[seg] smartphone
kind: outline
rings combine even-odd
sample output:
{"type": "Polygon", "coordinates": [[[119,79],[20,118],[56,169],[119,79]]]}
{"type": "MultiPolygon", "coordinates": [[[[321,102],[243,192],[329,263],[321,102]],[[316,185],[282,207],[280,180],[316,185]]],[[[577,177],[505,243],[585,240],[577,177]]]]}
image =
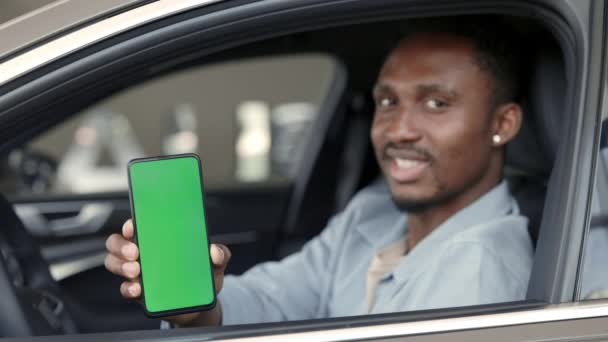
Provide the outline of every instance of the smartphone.
{"type": "Polygon", "coordinates": [[[177,155],[135,159],[128,163],[129,190],[133,222],[135,229],[135,241],[139,248],[139,260],[141,267],[142,300],[145,312],[150,317],[158,317],[207,310],[214,307],[216,300],[205,215],[201,161],[196,154],[177,155]]]}

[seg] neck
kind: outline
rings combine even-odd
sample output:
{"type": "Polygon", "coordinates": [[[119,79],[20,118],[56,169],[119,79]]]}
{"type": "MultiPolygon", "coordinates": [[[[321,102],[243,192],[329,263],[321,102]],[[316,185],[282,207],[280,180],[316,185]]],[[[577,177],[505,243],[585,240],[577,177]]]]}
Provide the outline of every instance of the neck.
{"type": "Polygon", "coordinates": [[[501,181],[501,174],[500,169],[493,172],[487,172],[485,177],[471,186],[461,193],[441,204],[408,214],[408,230],[407,243],[410,250],[416,246],[417,244],[449,218],[482,196],[496,186],[501,181]]]}

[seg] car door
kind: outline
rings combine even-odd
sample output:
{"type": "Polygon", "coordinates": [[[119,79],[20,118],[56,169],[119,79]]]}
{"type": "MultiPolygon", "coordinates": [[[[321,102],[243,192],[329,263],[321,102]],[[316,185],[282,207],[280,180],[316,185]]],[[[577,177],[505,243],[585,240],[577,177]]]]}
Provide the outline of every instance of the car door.
{"type": "MultiPolygon", "coordinates": [[[[400,15],[406,18],[418,10],[427,16],[485,11],[534,16],[547,24],[559,38],[566,56],[568,84],[566,127],[552,174],[545,206],[529,293],[526,301],[467,308],[443,309],[426,312],[400,313],[219,329],[174,330],[165,334],[167,340],[190,338],[247,338],[251,340],[343,340],[424,339],[433,340],[461,338],[486,340],[491,336],[518,340],[543,339],[570,339],[601,334],[606,314],[606,302],[578,303],[579,270],[588,220],[594,171],[599,115],[604,107],[599,105],[603,88],[605,35],[605,2],[550,3],[541,1],[509,4],[490,2],[449,3],[438,2],[428,8],[420,2],[298,1],[289,3],[275,2],[227,2],[216,7],[201,7],[180,17],[158,22],[158,29],[136,30],[108,44],[81,51],[82,64],[49,64],[32,72],[35,77],[46,71],[63,82],[61,87],[54,88],[25,105],[22,97],[33,95],[20,88],[28,85],[28,78],[17,78],[3,88],[8,92],[14,90],[14,97],[0,98],[0,107],[7,118],[22,116],[16,128],[24,128],[24,133],[15,134],[4,147],[22,142],[27,134],[39,133],[61,120],[48,114],[52,96],[64,95],[64,108],[74,108],[82,105],[74,97],[86,95],[78,89],[94,79],[99,82],[94,89],[101,94],[120,88],[105,82],[128,79],[135,84],[138,77],[145,79],[143,68],[164,61],[158,68],[170,67],[177,48],[181,48],[179,55],[197,54],[202,55],[259,40],[280,32],[287,35],[293,31],[326,27],[328,21],[337,26],[353,22],[380,21],[400,15]],[[111,67],[104,53],[123,59],[111,67]],[[93,68],[79,82],[74,75],[86,71],[85,65],[93,68]],[[197,44],[196,48],[185,46],[178,38],[197,44]],[[139,53],[144,47],[149,49],[145,58],[139,53]],[[151,57],[158,57],[154,64],[150,61],[151,57]],[[32,118],[40,121],[33,125],[32,118]],[[160,43],[170,41],[175,45],[160,43]]],[[[52,210],[46,221],[73,219],[84,211],[101,212],[101,207],[85,208],[97,200],[105,203],[125,201],[124,192],[121,199],[108,201],[102,196],[93,199],[70,211],[52,210]]],[[[232,195],[240,198],[232,202],[217,194],[218,208],[240,205],[239,213],[248,209],[252,202],[245,201],[249,188],[232,195]]],[[[39,209],[34,214],[44,216],[44,201],[14,199],[14,203],[27,223],[27,204],[39,209]]],[[[159,332],[149,331],[134,335],[116,333],[99,337],[121,340],[159,338],[159,332]]],[[[40,90],[59,83],[51,78],[39,78],[31,87],[40,90]]],[[[24,150],[21,158],[30,157],[41,165],[50,157],[36,156],[37,152],[24,150]]],[[[127,208],[111,207],[113,212],[124,212],[115,219],[118,225],[128,214],[127,208]]],[[[62,246],[70,245],[70,238],[61,237],[55,242],[62,246]]],[[[217,224],[223,225],[235,217],[222,217],[217,224]]],[[[43,243],[51,247],[54,239],[43,238],[43,243]]],[[[91,234],[79,231],[76,240],[91,234]]],[[[226,224],[221,230],[230,231],[233,227],[226,224]]],[[[103,224],[118,229],[107,221],[103,224]]]]}
{"type": "MultiPolygon", "coordinates": [[[[101,312],[114,318],[121,317],[125,327],[157,327],[157,323],[142,316],[138,305],[125,303],[116,290],[121,280],[104,270],[105,240],[111,233],[119,233],[123,224],[131,215],[127,191],[126,164],[135,157],[198,152],[202,159],[210,237],[212,241],[228,245],[234,254],[228,272],[239,274],[258,263],[272,258],[288,207],[296,168],[302,160],[327,95],[340,96],[333,84],[337,79],[339,69],[333,59],[325,55],[302,54],[298,55],[239,59],[228,62],[190,67],[124,90],[83,110],[9,153],[5,165],[5,188],[0,190],[13,202],[17,214],[40,245],[54,277],[83,307],[83,312],[101,312]]],[[[90,317],[91,331],[115,330],[114,320],[105,324],[103,317],[90,317]]]]}

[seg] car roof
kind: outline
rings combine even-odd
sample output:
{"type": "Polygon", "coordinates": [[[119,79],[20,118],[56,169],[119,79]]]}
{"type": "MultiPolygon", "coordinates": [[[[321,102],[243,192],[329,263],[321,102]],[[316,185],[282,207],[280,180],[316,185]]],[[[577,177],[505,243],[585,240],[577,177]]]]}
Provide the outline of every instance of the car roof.
{"type": "Polygon", "coordinates": [[[94,1],[80,0],[58,0],[4,23],[0,25],[0,60],[16,53],[43,41],[70,31],[84,24],[107,16],[125,9],[140,5],[151,1],[137,0],[98,0],[94,1]]]}
{"type": "Polygon", "coordinates": [[[101,0],[105,5],[94,6],[94,10],[85,9],[90,2],[83,0],[63,0],[52,4],[0,26],[0,41],[12,36],[21,36],[20,30],[30,26],[41,25],[47,19],[54,23],[47,26],[47,33],[39,29],[32,31],[25,37],[13,37],[0,51],[0,85],[4,84],[29,72],[74,52],[108,38],[156,20],[199,7],[223,1],[217,0],[101,0]],[[69,4],[65,9],[66,14],[64,18],[53,21],[52,16],[69,4]]]}

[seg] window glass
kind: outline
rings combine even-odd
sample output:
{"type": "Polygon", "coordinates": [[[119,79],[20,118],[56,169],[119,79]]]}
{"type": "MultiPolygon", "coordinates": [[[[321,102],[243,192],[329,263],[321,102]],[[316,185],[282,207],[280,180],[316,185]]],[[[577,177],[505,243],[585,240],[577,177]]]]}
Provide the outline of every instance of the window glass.
{"type": "Polygon", "coordinates": [[[206,187],[212,189],[237,187],[252,184],[270,186],[288,182],[296,168],[318,110],[329,89],[335,70],[334,59],[324,55],[300,55],[257,59],[194,67],[157,78],[117,94],[91,107],[36,139],[27,146],[11,153],[4,168],[13,175],[1,188],[3,192],[23,195],[49,193],[62,194],[122,191],[127,190],[126,163],[136,157],[195,152],[202,158],[206,187]]]}
{"type": "Polygon", "coordinates": [[[604,113],[601,127],[599,153],[596,165],[596,175],[592,197],[590,228],[585,240],[585,254],[583,260],[580,299],[593,299],[608,298],[608,269],[605,262],[608,261],[608,121],[606,117],[608,113],[604,113]]]}
{"type": "Polygon", "coordinates": [[[606,270],[605,263],[608,258],[608,223],[606,220],[606,212],[593,215],[590,230],[587,236],[584,263],[582,276],[581,299],[593,299],[608,298],[608,273],[606,270]]]}

